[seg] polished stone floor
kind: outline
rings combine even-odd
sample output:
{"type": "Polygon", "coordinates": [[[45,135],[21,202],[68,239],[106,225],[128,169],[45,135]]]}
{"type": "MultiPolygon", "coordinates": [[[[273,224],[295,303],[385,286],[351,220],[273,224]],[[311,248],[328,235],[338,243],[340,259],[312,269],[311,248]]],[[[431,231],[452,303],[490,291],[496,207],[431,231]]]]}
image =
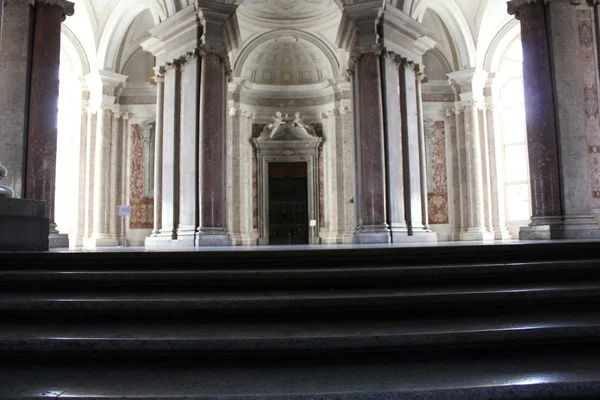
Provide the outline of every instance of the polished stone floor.
{"type": "Polygon", "coordinates": [[[51,249],[50,252],[95,252],[99,253],[112,252],[193,252],[218,251],[266,251],[312,250],[335,249],[354,249],[361,248],[365,249],[374,248],[422,248],[429,247],[433,248],[444,247],[511,245],[539,244],[558,243],[591,243],[598,242],[600,245],[600,240],[595,239],[593,240],[545,240],[527,241],[513,240],[469,241],[437,242],[415,242],[384,244],[330,244],[308,245],[280,245],[246,246],[225,246],[183,247],[178,246],[157,248],[150,248],[138,246],[99,247],[95,249],[71,248],[65,248],[51,249]]]}

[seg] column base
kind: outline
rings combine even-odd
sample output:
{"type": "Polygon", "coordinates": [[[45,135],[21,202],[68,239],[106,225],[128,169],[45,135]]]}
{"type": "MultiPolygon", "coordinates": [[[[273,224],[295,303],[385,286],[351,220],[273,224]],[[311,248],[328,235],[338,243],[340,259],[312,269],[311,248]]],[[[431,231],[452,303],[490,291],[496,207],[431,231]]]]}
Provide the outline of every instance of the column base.
{"type": "Polygon", "coordinates": [[[67,234],[54,233],[50,233],[49,236],[49,248],[69,248],[69,238],[67,234]]]}
{"type": "Polygon", "coordinates": [[[491,241],[495,240],[495,234],[483,228],[469,228],[464,232],[462,232],[460,240],[465,241],[491,241]]]}
{"type": "Polygon", "coordinates": [[[494,229],[494,236],[495,240],[511,240],[512,238],[507,228],[502,228],[500,229],[494,229]]]}
{"type": "Polygon", "coordinates": [[[388,227],[385,223],[384,225],[368,226],[363,226],[358,229],[355,235],[353,242],[357,244],[383,244],[391,242],[391,235],[388,227]]]}
{"type": "Polygon", "coordinates": [[[465,233],[464,231],[459,229],[456,229],[452,231],[451,236],[452,241],[461,241],[462,239],[463,234],[465,233]]]}
{"type": "Polygon", "coordinates": [[[391,236],[391,243],[403,243],[436,242],[438,241],[437,233],[429,231],[422,231],[414,232],[410,236],[407,231],[406,233],[392,231],[391,236]]]}
{"type": "Polygon", "coordinates": [[[194,247],[196,238],[196,226],[185,226],[177,229],[176,240],[173,240],[173,244],[178,247],[194,247]]]}
{"type": "Polygon", "coordinates": [[[600,227],[595,214],[568,214],[563,217],[532,217],[531,224],[520,229],[519,236],[519,240],[541,240],[564,239],[585,239],[600,238],[600,227]]]}
{"type": "Polygon", "coordinates": [[[253,246],[257,245],[257,236],[254,234],[234,234],[230,236],[231,245],[236,246],[253,246]]]}
{"type": "Polygon", "coordinates": [[[93,249],[100,247],[115,247],[119,245],[119,241],[117,237],[110,235],[103,235],[99,236],[94,236],[84,239],[83,246],[84,248],[93,249]]]}
{"type": "Polygon", "coordinates": [[[173,237],[167,236],[149,236],[151,237],[146,237],[145,242],[145,247],[156,249],[157,248],[173,248],[177,242],[171,238],[173,237]]]}
{"type": "Polygon", "coordinates": [[[355,238],[354,234],[346,232],[327,232],[320,235],[321,244],[350,244],[354,243],[354,238],[355,238]]]}
{"type": "Polygon", "coordinates": [[[196,236],[195,245],[198,246],[231,246],[231,241],[225,229],[221,228],[199,228],[196,236]]]}
{"type": "Polygon", "coordinates": [[[577,228],[572,226],[558,225],[539,225],[535,226],[528,226],[520,228],[519,236],[519,240],[542,240],[565,239],[587,239],[600,238],[600,227],[592,228],[577,228]]]}

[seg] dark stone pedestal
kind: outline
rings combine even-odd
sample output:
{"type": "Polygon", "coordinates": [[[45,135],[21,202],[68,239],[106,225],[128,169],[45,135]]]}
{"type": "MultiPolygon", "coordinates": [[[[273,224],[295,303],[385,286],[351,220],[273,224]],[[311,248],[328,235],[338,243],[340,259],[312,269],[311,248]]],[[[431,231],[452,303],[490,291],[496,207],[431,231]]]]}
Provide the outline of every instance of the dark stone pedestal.
{"type": "Polygon", "coordinates": [[[44,217],[45,213],[45,203],[42,201],[37,201],[18,199],[0,198],[0,251],[47,251],[49,248],[49,219],[44,217]]]}

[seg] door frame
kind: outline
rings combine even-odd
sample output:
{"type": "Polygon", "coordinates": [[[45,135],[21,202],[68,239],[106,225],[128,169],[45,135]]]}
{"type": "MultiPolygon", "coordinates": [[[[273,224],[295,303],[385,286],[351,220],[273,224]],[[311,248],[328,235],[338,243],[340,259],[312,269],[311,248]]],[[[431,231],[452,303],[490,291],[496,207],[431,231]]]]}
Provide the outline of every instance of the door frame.
{"type": "Polygon", "coordinates": [[[262,137],[254,140],[257,151],[258,213],[258,245],[269,245],[269,163],[274,162],[282,163],[293,162],[307,162],[307,197],[309,226],[311,220],[317,221],[315,227],[309,227],[308,244],[320,244],[319,231],[320,224],[319,217],[319,174],[318,151],[321,139],[317,137],[306,140],[270,140],[262,137]]]}

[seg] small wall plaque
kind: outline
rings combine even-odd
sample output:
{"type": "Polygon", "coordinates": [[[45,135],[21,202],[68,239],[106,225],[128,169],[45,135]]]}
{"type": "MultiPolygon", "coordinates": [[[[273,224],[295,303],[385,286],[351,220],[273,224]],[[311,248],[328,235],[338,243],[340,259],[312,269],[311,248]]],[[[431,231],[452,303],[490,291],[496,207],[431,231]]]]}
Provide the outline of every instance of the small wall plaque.
{"type": "Polygon", "coordinates": [[[131,216],[131,206],[121,205],[119,205],[118,208],[118,215],[121,216],[125,217],[126,216],[131,216]]]}

